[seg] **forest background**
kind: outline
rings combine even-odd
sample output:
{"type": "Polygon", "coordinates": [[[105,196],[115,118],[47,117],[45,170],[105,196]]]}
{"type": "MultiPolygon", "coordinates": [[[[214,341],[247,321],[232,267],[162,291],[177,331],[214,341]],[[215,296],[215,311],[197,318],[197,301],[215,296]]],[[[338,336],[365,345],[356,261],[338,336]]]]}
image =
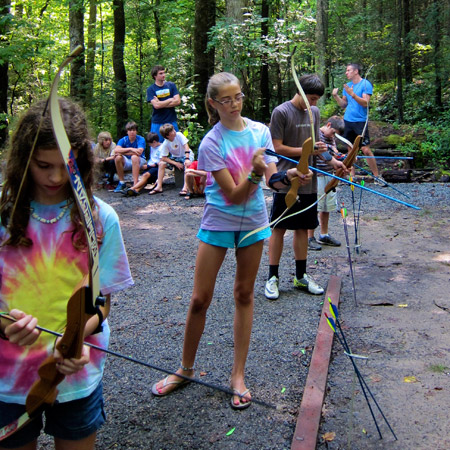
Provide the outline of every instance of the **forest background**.
{"type": "Polygon", "coordinates": [[[47,96],[57,68],[73,48],[81,44],[85,50],[72,64],[62,79],[59,94],[77,99],[88,112],[94,133],[108,129],[116,140],[122,136],[125,123],[129,120],[138,122],[140,134],[145,134],[150,128],[151,108],[146,101],[146,88],[154,82],[149,71],[159,63],[167,68],[167,79],[176,83],[182,99],[178,112],[180,130],[187,131],[191,146],[196,149],[208,126],[203,104],[208,78],[218,71],[231,71],[240,78],[245,96],[244,115],[267,123],[274,107],[291,98],[295,92],[290,69],[292,50],[298,74],[315,72],[320,75],[326,86],[326,93],[319,106],[323,120],[334,113],[343,114],[330,95],[333,87],[341,88],[346,81],[345,68],[349,62],[360,62],[374,87],[369,119],[391,123],[399,132],[393,139],[396,147],[415,157],[416,163],[446,169],[450,166],[450,3],[434,0],[129,0],[0,0],[0,149],[4,147],[19,113],[37,99],[47,96]]]}

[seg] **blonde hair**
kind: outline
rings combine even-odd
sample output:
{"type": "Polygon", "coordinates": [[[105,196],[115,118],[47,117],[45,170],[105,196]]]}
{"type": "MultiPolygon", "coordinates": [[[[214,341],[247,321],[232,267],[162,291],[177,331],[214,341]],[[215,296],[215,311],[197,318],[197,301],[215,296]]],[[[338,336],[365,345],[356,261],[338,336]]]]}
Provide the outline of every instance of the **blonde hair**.
{"type": "Polygon", "coordinates": [[[102,145],[105,140],[111,140],[112,143],[112,138],[111,134],[107,131],[103,131],[98,134],[97,140],[100,145],[102,145]]]}
{"type": "Polygon", "coordinates": [[[205,105],[208,116],[208,120],[211,125],[214,125],[220,121],[220,117],[216,109],[209,104],[208,99],[214,99],[219,93],[220,89],[222,89],[224,85],[229,84],[235,84],[240,86],[239,79],[234,75],[230,73],[226,72],[221,72],[211,77],[208,83],[206,96],[205,99],[205,105]]]}

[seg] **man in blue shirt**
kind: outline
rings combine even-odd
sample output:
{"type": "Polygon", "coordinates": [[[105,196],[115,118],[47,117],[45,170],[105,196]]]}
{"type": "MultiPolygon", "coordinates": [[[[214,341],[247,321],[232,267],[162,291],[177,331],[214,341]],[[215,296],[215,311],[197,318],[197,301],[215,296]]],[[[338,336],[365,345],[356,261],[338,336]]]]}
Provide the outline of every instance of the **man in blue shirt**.
{"type": "Polygon", "coordinates": [[[119,178],[119,183],[114,191],[115,192],[120,192],[125,188],[124,173],[126,171],[132,171],[133,182],[135,185],[138,181],[139,173],[141,167],[146,164],[145,154],[144,152],[146,145],[145,138],[137,134],[137,124],[131,121],[126,124],[127,135],[119,140],[115,149],[115,162],[117,174],[119,178]]]}
{"type": "Polygon", "coordinates": [[[164,139],[159,130],[162,125],[169,123],[173,125],[175,131],[179,131],[177,123],[177,118],[175,108],[176,106],[180,105],[181,101],[179,93],[175,83],[165,81],[166,74],[163,66],[158,65],[153,67],[151,73],[155,83],[147,89],[147,102],[151,103],[153,108],[150,133],[151,132],[158,134],[161,144],[164,140],[164,139]]]}
{"type": "MultiPolygon", "coordinates": [[[[353,63],[346,66],[346,77],[351,81],[344,85],[343,94],[342,98],[338,94],[338,88],[333,89],[332,94],[334,98],[340,107],[345,109],[344,120],[345,124],[344,137],[353,143],[356,137],[362,134],[366,123],[370,98],[373,92],[373,86],[367,79],[363,79],[360,74],[361,68],[360,64],[353,63]]],[[[367,127],[363,137],[361,150],[365,156],[374,156],[370,149],[370,139],[368,127],[367,127]]],[[[382,180],[382,178],[379,174],[375,159],[366,159],[374,176],[382,180]]]]}

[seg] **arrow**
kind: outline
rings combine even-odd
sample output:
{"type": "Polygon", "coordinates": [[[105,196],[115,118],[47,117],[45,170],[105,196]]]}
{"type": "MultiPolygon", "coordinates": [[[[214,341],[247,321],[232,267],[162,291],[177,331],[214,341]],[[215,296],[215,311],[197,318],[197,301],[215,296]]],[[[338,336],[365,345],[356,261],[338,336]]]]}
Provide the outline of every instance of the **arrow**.
{"type": "MultiPolygon", "coordinates": [[[[352,185],[371,193],[378,195],[382,197],[401,204],[416,210],[421,210],[421,208],[412,204],[403,201],[366,187],[355,183],[353,183],[346,179],[339,177],[335,175],[321,170],[311,166],[309,167],[312,171],[337,179],[347,184],[352,185]]],[[[265,152],[270,155],[289,161],[296,165],[299,163],[294,159],[292,159],[279,154],[269,149],[266,149],[265,152]]]]}
{"type": "MultiPolygon", "coordinates": [[[[194,378],[188,377],[182,374],[177,373],[137,359],[98,346],[88,342],[83,342],[83,344],[94,349],[119,358],[124,359],[130,362],[165,373],[169,375],[175,375],[180,378],[215,390],[218,390],[227,394],[237,396],[243,397],[243,395],[237,394],[231,389],[213,384],[194,378]]],[[[252,402],[272,409],[277,409],[276,406],[257,399],[252,396],[252,402]]],[[[46,328],[38,326],[35,328],[43,332],[51,334],[58,337],[62,336],[62,334],[46,328]]],[[[0,312],[0,316],[15,323],[15,319],[7,315],[8,313],[4,312],[0,312]]]]}
{"type": "Polygon", "coordinates": [[[328,298],[330,311],[334,318],[334,320],[324,313],[330,327],[333,331],[344,350],[344,352],[349,358],[356,374],[373,419],[381,440],[382,438],[381,432],[380,430],[367,394],[368,393],[373,401],[395,439],[398,440],[396,435],[390,424],[361,373],[354,360],[355,359],[366,358],[359,355],[352,354],[339,320],[337,307],[332,303],[330,298],[328,298]]]}

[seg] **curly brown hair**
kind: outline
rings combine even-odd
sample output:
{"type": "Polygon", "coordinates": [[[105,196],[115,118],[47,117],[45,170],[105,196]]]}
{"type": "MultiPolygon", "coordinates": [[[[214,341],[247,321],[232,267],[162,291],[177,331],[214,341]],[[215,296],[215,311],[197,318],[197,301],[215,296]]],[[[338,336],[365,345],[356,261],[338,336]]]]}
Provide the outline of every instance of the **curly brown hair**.
{"type": "MultiPolygon", "coordinates": [[[[12,136],[9,146],[4,185],[0,201],[0,215],[2,225],[8,229],[9,237],[1,245],[24,246],[30,246],[34,243],[26,235],[26,229],[28,225],[30,216],[30,202],[33,198],[33,182],[31,176],[25,173],[35,139],[35,149],[49,149],[57,147],[49,111],[46,107],[46,100],[41,100],[32,106],[22,115],[12,136]],[[19,188],[24,177],[24,182],[20,193],[19,188]],[[10,217],[14,210],[14,216],[10,217]]],[[[76,160],[94,216],[94,220],[98,223],[98,213],[95,209],[95,203],[92,190],[94,175],[93,171],[94,161],[89,128],[85,114],[79,106],[70,100],[60,98],[59,103],[65,129],[72,147],[77,155],[76,160]]],[[[73,195],[71,192],[71,201],[72,205],[70,215],[73,226],[72,239],[75,248],[82,249],[87,247],[83,224],[73,195]]]]}

